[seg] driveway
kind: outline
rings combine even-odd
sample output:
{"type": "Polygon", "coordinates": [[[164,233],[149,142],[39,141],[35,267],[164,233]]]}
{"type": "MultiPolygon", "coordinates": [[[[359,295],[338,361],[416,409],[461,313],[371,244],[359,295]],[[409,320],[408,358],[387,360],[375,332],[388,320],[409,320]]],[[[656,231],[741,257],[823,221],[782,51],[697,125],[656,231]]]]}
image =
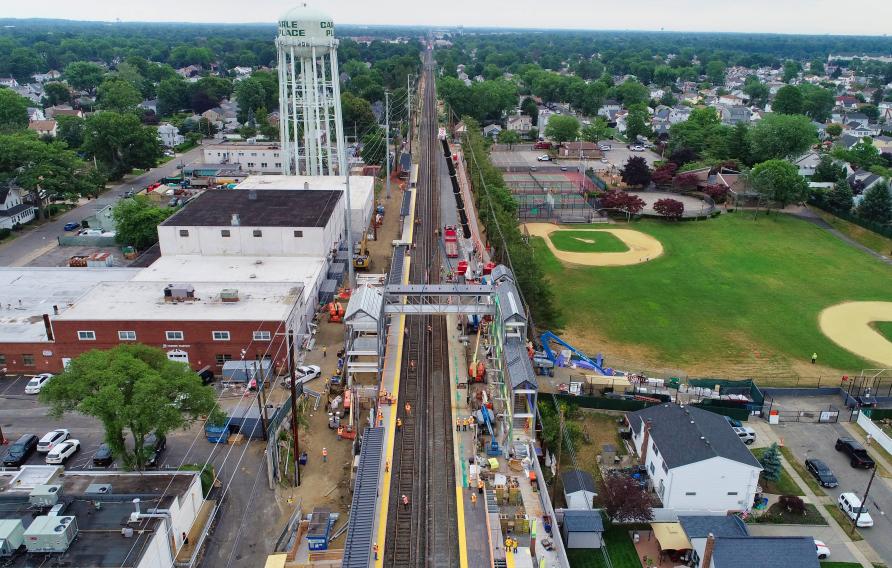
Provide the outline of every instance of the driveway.
{"type": "Polygon", "coordinates": [[[0,266],[25,266],[44,253],[58,246],[56,237],[65,234],[64,225],[69,222],[79,223],[107,205],[117,202],[126,191],[139,191],[160,178],[168,177],[178,170],[181,163],[189,163],[200,158],[203,153],[203,147],[199,146],[144,174],[127,182],[115,186],[105,192],[97,199],[55,217],[52,221],[32,229],[27,229],[16,238],[0,247],[0,266]]]}

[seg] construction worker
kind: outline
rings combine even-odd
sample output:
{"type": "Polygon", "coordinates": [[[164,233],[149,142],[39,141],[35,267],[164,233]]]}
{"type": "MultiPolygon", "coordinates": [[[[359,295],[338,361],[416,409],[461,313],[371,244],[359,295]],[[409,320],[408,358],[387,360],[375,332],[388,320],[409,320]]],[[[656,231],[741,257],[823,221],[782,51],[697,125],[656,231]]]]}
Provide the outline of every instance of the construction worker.
{"type": "Polygon", "coordinates": [[[484,491],[484,483],[482,479],[479,479],[478,482],[477,486],[478,488],[478,493],[482,495],[484,491]]]}
{"type": "Polygon", "coordinates": [[[327,448],[323,447],[322,450],[322,454],[323,462],[326,463],[327,463],[327,459],[328,453],[327,448]]]}
{"type": "Polygon", "coordinates": [[[385,473],[389,472],[390,470],[390,464],[389,460],[386,460],[385,463],[385,473]]]}
{"type": "Polygon", "coordinates": [[[416,363],[414,359],[413,359],[411,360],[410,361],[410,370],[414,371],[416,367],[416,363]]]}
{"type": "Polygon", "coordinates": [[[472,506],[476,507],[477,498],[477,494],[476,494],[472,492],[470,498],[472,506]]]}
{"type": "Polygon", "coordinates": [[[377,420],[378,426],[383,426],[383,414],[380,410],[377,414],[377,420]]]}
{"type": "Polygon", "coordinates": [[[411,415],[411,406],[409,402],[406,402],[405,405],[405,411],[407,415],[411,415]]]}
{"type": "Polygon", "coordinates": [[[378,560],[379,558],[379,547],[377,543],[375,543],[374,545],[373,543],[373,548],[374,560],[378,560]]]}
{"type": "Polygon", "coordinates": [[[510,537],[506,537],[505,542],[505,546],[506,554],[512,550],[512,541],[510,537]]]}
{"type": "Polygon", "coordinates": [[[432,325],[428,323],[427,328],[428,335],[432,335],[432,325]]]}
{"type": "Polygon", "coordinates": [[[401,498],[404,508],[408,508],[409,504],[409,499],[404,493],[401,498]]]}
{"type": "Polygon", "coordinates": [[[517,539],[512,538],[512,553],[517,554],[519,543],[517,539]]]}
{"type": "Polygon", "coordinates": [[[462,421],[461,419],[457,417],[456,420],[456,430],[457,432],[461,430],[462,421]]]}
{"type": "Polygon", "coordinates": [[[322,348],[322,352],[323,358],[325,358],[327,354],[327,346],[323,346],[322,348]]]}
{"type": "Polygon", "coordinates": [[[396,420],[396,425],[397,431],[400,431],[402,426],[402,422],[401,418],[398,417],[396,420]]]}
{"type": "Polygon", "coordinates": [[[337,440],[342,440],[343,428],[342,426],[338,426],[337,431],[337,440]]]}

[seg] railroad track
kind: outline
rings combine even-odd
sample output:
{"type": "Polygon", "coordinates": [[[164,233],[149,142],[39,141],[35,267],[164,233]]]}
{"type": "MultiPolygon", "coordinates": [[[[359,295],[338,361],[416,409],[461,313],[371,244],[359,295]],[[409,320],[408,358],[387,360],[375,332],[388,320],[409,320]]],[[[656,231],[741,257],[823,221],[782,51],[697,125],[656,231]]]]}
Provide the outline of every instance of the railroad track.
{"type": "MultiPolygon", "coordinates": [[[[447,334],[445,316],[407,317],[398,409],[403,422],[402,428],[396,433],[388,524],[384,558],[384,566],[415,567],[451,567],[458,564],[455,504],[455,485],[449,380],[447,334]],[[404,494],[410,499],[408,507],[401,502],[404,494]],[[404,412],[406,403],[411,405],[411,413],[404,412]]],[[[409,281],[418,284],[439,282],[441,256],[436,232],[439,226],[439,180],[438,128],[432,57],[425,55],[423,112],[420,123],[420,161],[416,217],[422,221],[416,227],[409,281]]]]}

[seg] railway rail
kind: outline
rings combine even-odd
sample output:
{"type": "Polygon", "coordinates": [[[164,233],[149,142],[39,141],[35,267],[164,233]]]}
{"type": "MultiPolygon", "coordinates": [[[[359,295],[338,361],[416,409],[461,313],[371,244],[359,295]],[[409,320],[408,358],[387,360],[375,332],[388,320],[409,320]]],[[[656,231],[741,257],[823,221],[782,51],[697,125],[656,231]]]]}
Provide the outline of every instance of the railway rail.
{"type": "MultiPolygon", "coordinates": [[[[390,506],[383,562],[385,566],[414,567],[450,567],[458,565],[456,512],[447,335],[445,315],[407,317],[398,411],[403,424],[396,433],[392,469],[394,481],[391,485],[390,506]],[[409,504],[402,502],[405,494],[409,504]],[[407,402],[412,410],[406,412],[407,402]]],[[[436,98],[432,57],[428,51],[425,55],[423,86],[423,110],[419,124],[420,158],[416,219],[420,220],[411,254],[410,282],[418,284],[437,283],[442,259],[438,240],[440,193],[438,173],[442,154],[438,152],[438,132],[436,98]]]]}

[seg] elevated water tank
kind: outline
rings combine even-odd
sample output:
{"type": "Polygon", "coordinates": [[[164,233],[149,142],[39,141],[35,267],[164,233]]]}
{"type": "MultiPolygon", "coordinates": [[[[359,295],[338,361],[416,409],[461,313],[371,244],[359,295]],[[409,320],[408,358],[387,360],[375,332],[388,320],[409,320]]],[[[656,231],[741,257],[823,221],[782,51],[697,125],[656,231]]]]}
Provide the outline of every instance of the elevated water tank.
{"type": "Polygon", "coordinates": [[[67,551],[71,542],[76,538],[78,530],[75,516],[40,516],[34,518],[31,525],[24,531],[25,545],[29,552],[46,553],[62,553],[67,551]]]}
{"type": "Polygon", "coordinates": [[[327,54],[330,48],[337,44],[334,35],[334,26],[332,18],[326,13],[320,10],[308,7],[306,1],[284,13],[279,19],[277,43],[282,46],[294,47],[296,56],[312,57],[315,49],[315,56],[321,56],[327,54]]]}

